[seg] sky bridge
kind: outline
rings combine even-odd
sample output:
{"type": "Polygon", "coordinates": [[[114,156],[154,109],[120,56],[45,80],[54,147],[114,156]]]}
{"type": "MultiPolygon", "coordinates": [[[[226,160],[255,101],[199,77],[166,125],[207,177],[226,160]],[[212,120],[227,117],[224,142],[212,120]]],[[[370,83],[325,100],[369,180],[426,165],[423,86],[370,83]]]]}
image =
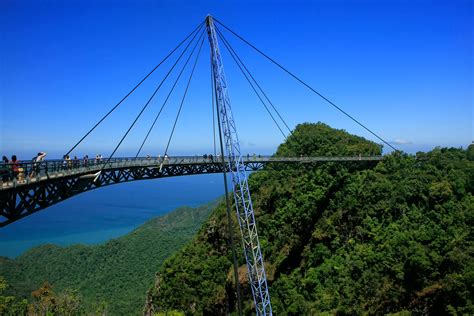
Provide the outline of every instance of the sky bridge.
{"type": "MultiPolygon", "coordinates": [[[[155,157],[123,158],[114,158],[109,161],[59,160],[47,160],[35,163],[29,162],[20,164],[22,172],[16,177],[11,176],[8,172],[4,173],[0,183],[0,227],[7,225],[17,220],[78,194],[101,187],[125,182],[179,176],[230,172],[228,158],[224,158],[224,164],[219,157],[209,158],[194,156],[182,156],[169,158],[155,157]]],[[[284,164],[312,166],[316,164],[331,162],[364,163],[376,162],[382,160],[382,156],[335,156],[305,157],[283,157],[251,155],[243,157],[244,170],[250,172],[284,164]]],[[[3,170],[11,168],[10,164],[2,164],[3,170]]]]}
{"type": "MultiPolygon", "coordinates": [[[[227,312],[234,315],[250,314],[250,307],[258,315],[272,315],[269,290],[278,290],[277,277],[266,280],[265,267],[277,265],[279,258],[266,250],[262,256],[257,231],[267,235],[269,226],[260,226],[260,220],[286,209],[259,203],[254,217],[251,195],[260,191],[253,180],[249,189],[246,176],[251,172],[279,174],[281,186],[291,185],[296,173],[314,173],[316,168],[341,167],[356,170],[380,166],[399,157],[363,157],[380,154],[379,150],[331,138],[322,130],[306,133],[296,124],[321,122],[363,137],[384,146],[385,152],[401,148],[412,153],[428,150],[436,145],[458,147],[471,142],[472,72],[472,31],[472,1],[453,1],[454,5],[411,2],[402,10],[390,3],[361,2],[344,7],[328,2],[269,5],[252,3],[235,5],[231,2],[193,2],[177,8],[150,1],[131,2],[111,8],[107,2],[95,1],[92,10],[74,2],[31,2],[25,6],[19,1],[9,1],[3,7],[3,68],[2,99],[6,107],[0,140],[3,155],[17,154],[21,160],[13,171],[13,164],[0,164],[0,227],[5,235],[21,234],[26,227],[35,239],[35,231],[52,229],[58,222],[50,219],[59,212],[67,224],[63,229],[75,229],[78,212],[102,204],[113,206],[90,212],[88,221],[116,220],[136,213],[131,206],[161,210],[165,201],[147,196],[141,188],[164,188],[184,194],[183,187],[175,187],[177,176],[224,173],[220,182],[191,179],[190,183],[200,182],[189,195],[194,196],[220,183],[222,194],[232,190],[225,201],[230,235],[224,235],[233,251],[234,277],[217,296],[228,305],[227,312]],[[284,142],[293,157],[259,157],[258,152],[272,154],[277,145],[284,142]],[[79,161],[49,160],[31,164],[31,158],[40,151],[49,152],[46,158],[81,157],[79,161]],[[104,153],[104,159],[82,161],[86,153],[104,153]],[[213,153],[214,159],[176,156],[197,153],[213,153]],[[242,251],[235,251],[231,233],[238,232],[242,251]],[[239,280],[244,280],[245,313],[242,311],[239,280]],[[149,153],[171,156],[166,160],[143,157],[149,153]],[[344,155],[339,149],[354,157],[303,157],[299,155],[316,156],[344,155]],[[165,179],[111,186],[117,184],[161,177],[165,179]],[[110,193],[121,193],[122,200],[109,201],[110,193]],[[76,195],[69,203],[55,204],[76,195]],[[247,272],[238,269],[245,261],[247,272]],[[131,199],[138,190],[143,195],[131,199]],[[255,301],[249,302],[250,290],[255,301]],[[249,151],[258,155],[246,157],[249,151]],[[285,170],[297,170],[294,175],[285,170]]],[[[295,301],[290,297],[286,302],[275,302],[277,314],[295,301]]],[[[146,315],[152,315],[159,304],[152,301],[146,315]]],[[[265,248],[274,247],[271,240],[265,239],[265,248]]],[[[312,307],[317,308],[320,300],[317,296],[312,307]]],[[[228,269],[223,269],[225,278],[229,281],[228,269]]]]}
{"type": "MultiPolygon", "coordinates": [[[[231,209],[235,209],[240,230],[250,286],[257,315],[272,315],[272,310],[263,257],[261,250],[248,180],[248,172],[264,169],[278,170],[290,165],[312,168],[315,164],[326,163],[373,164],[384,159],[380,156],[322,157],[303,157],[245,156],[242,152],[232,109],[220,46],[224,46],[286,142],[298,141],[300,135],[296,135],[229,41],[224,32],[235,37],[254,50],[304,87],[368,132],[379,141],[396,151],[396,148],[360,121],[323,95],[306,82],[221,22],[209,15],[200,23],[140,81],[93,125],[64,155],[65,160],[44,160],[44,153],[39,153],[33,162],[19,163],[14,156],[7,164],[0,165],[4,171],[0,185],[0,227],[4,226],[78,194],[109,185],[133,181],[168,177],[203,174],[223,173],[224,188],[230,240],[232,250],[238,314],[242,314],[237,260],[232,233],[233,229],[231,209]],[[210,53],[210,79],[212,114],[212,138],[215,158],[203,157],[169,157],[172,141],[206,37],[208,38],[210,53]],[[167,59],[175,60],[124,132],[118,139],[111,154],[106,159],[69,159],[69,155],[76,153],[80,145],[110,116],[159,68],[167,67],[165,63],[167,59]],[[162,157],[139,157],[182,75],[187,70],[189,74],[183,83],[184,87],[168,138],[160,138],[166,142],[162,157]],[[135,158],[117,158],[117,152],[139,121],[162,87],[171,86],[162,103],[153,120],[142,140],[138,143],[135,158]],[[229,186],[226,173],[232,184],[234,204],[230,202],[229,186]]],[[[380,152],[378,150],[365,151],[366,155],[380,152]]]]}

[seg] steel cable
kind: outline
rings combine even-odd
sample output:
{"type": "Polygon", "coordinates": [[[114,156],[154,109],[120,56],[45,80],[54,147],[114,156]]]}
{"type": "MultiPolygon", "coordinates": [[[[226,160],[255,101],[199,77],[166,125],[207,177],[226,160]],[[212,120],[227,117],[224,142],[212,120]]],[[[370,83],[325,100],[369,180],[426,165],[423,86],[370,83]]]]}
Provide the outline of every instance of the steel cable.
{"type": "Polygon", "coordinates": [[[255,50],[270,61],[309,89],[342,113],[348,117],[353,121],[373,135],[385,144],[394,150],[399,152],[399,150],[386,141],[362,123],[349,114],[340,107],[333,102],[317,91],[304,81],[284,67],[259,49],[235,32],[218,20],[214,18],[215,21],[249,46],[255,50]]]}
{"type": "Polygon", "coordinates": [[[205,24],[202,22],[183,40],[158,64],[138,83],[131,91],[127,94],[107,113],[79,140],[65,155],[65,156],[70,154],[83,140],[113,112],[114,112],[116,108],[132,94],[149,76],[160,66],[185,42],[205,24]]]}
{"type": "Polygon", "coordinates": [[[189,78],[184,92],[176,118],[166,147],[164,154],[166,157],[169,147],[171,141],[178,121],[184,102],[191,82],[200,53],[204,42],[204,38],[203,38],[200,45],[198,53],[197,53],[195,61],[189,78]]]}
{"type": "Polygon", "coordinates": [[[163,103],[153,122],[146,135],[135,157],[136,158],[137,158],[141,151],[148,138],[156,123],[165,106],[176,86],[189,61],[195,50],[199,42],[204,34],[204,30],[200,36],[192,50],[181,70],[174,83],[163,103]]]}
{"type": "Polygon", "coordinates": [[[178,63],[179,61],[185,53],[186,52],[198,33],[196,33],[191,40],[184,49],[176,61],[172,66],[168,72],[157,87],[154,92],[143,107],[134,120],[115,148],[111,155],[108,158],[106,162],[101,169],[102,171],[109,162],[113,156],[134,126],[158,91],[169,76],[172,71],[178,63]]]}
{"type": "Polygon", "coordinates": [[[255,84],[259,89],[270,105],[288,130],[291,135],[292,132],[288,125],[281,115],[262,88],[245,64],[222,33],[216,26],[215,28],[216,30],[223,42],[227,44],[228,48],[230,48],[234,54],[246,71],[255,84]]]}
{"type": "Polygon", "coordinates": [[[234,61],[235,62],[247,81],[261,102],[273,121],[285,139],[287,138],[286,134],[283,131],[269,109],[268,108],[266,104],[245,72],[240,64],[237,60],[230,48],[228,47],[226,42],[222,39],[221,35],[217,32],[218,36],[220,37],[229,53],[234,61]]]}
{"type": "MultiPolygon", "coordinates": [[[[214,155],[215,157],[216,155],[216,140],[215,125],[215,107],[216,101],[214,92],[215,90],[214,81],[214,77],[212,63],[212,51],[210,55],[211,69],[211,74],[210,72],[211,78],[211,96],[212,102],[211,100],[212,110],[212,115],[213,135],[214,155]]],[[[219,114],[220,113],[216,113],[218,116],[219,114]]]]}

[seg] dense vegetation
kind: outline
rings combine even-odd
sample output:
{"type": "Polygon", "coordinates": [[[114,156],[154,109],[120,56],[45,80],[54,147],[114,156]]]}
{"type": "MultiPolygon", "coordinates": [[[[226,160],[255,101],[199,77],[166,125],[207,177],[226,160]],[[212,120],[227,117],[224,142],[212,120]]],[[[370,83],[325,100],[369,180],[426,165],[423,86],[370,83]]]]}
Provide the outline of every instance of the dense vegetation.
{"type": "Polygon", "coordinates": [[[196,208],[182,207],[164,216],[152,219],[125,236],[97,246],[76,245],[64,248],[53,245],[46,245],[34,248],[16,259],[0,258],[0,273],[5,279],[0,278],[0,314],[20,315],[28,309],[41,315],[47,310],[56,314],[73,315],[88,312],[98,313],[107,312],[113,315],[137,315],[141,314],[147,289],[152,285],[155,273],[168,256],[179,249],[194,236],[217,203],[215,202],[196,208]]]}
{"type": "MultiPolygon", "coordinates": [[[[467,149],[441,148],[414,156],[398,153],[389,154],[382,162],[370,164],[350,163],[326,163],[310,168],[306,167],[269,169],[252,174],[250,183],[274,312],[278,315],[312,315],[321,313],[342,315],[399,313],[404,314],[474,314],[473,292],[474,278],[474,249],[472,228],[474,223],[474,145],[467,149]]],[[[150,289],[145,306],[148,314],[170,311],[181,311],[187,314],[222,314],[235,312],[235,298],[225,209],[221,204],[214,211],[193,240],[177,253],[166,260],[159,270],[154,287],[150,289]]],[[[319,123],[299,125],[287,141],[279,147],[277,155],[288,156],[380,154],[381,147],[364,139],[319,123]]],[[[240,255],[239,277],[244,293],[244,314],[252,314],[252,302],[247,279],[245,263],[240,255]]],[[[239,236],[238,228],[234,226],[235,235],[239,236]]]]}

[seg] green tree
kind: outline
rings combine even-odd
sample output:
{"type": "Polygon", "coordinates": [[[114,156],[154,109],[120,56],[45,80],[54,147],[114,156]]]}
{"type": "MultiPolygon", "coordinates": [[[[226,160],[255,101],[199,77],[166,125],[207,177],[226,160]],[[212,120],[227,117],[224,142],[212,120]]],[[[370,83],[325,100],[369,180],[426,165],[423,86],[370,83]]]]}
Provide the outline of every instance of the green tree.
{"type": "Polygon", "coordinates": [[[13,296],[6,296],[4,295],[6,288],[7,290],[8,285],[4,278],[0,275],[0,315],[12,316],[27,315],[27,308],[28,304],[26,299],[20,300],[13,296]]]}
{"type": "MultiPolygon", "coordinates": [[[[473,296],[474,272],[474,249],[472,228],[474,224],[474,164],[471,145],[468,149],[440,148],[414,156],[396,152],[385,156],[381,162],[363,163],[325,163],[308,166],[270,166],[262,171],[253,173],[249,181],[274,311],[277,315],[347,314],[474,314],[473,296]]],[[[194,239],[181,251],[169,258],[158,272],[156,285],[149,291],[147,308],[149,312],[179,310],[187,314],[221,314],[235,311],[235,296],[231,277],[222,278],[233,274],[224,205],[215,210],[194,239]]],[[[381,153],[381,146],[343,131],[332,129],[323,123],[313,124],[299,124],[285,143],[280,145],[276,154],[281,156],[372,155],[381,153]]],[[[241,274],[245,314],[253,314],[252,297],[242,269],[241,274]]],[[[239,266],[245,266],[243,256],[239,255],[239,266]]],[[[235,225],[235,235],[240,236],[239,228],[235,225]]]]}

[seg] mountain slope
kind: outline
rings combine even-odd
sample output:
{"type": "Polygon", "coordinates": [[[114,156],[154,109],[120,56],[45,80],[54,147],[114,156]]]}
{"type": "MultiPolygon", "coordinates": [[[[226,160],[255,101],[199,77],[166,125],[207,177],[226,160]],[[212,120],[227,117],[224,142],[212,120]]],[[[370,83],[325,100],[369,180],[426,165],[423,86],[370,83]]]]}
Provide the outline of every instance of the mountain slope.
{"type": "MultiPolygon", "coordinates": [[[[312,167],[277,167],[252,174],[250,183],[257,224],[269,282],[274,313],[280,315],[306,315],[322,313],[339,314],[381,314],[407,311],[417,313],[473,313],[474,268],[473,264],[474,176],[473,145],[468,150],[456,149],[437,149],[417,157],[395,153],[387,156],[382,162],[370,165],[351,163],[326,163],[312,167]]],[[[179,252],[167,259],[157,274],[155,285],[147,294],[146,313],[180,310],[186,313],[223,314],[235,311],[235,296],[232,283],[231,254],[227,244],[228,234],[224,209],[222,205],[215,210],[194,239],[179,252]]],[[[277,155],[288,156],[380,154],[381,147],[366,140],[319,123],[299,125],[286,142],[279,147],[277,155]]],[[[244,314],[253,314],[251,295],[245,274],[246,270],[239,242],[238,246],[240,279],[244,293],[244,314]]],[[[241,236],[236,226],[234,235],[241,236]]]]}
{"type": "Polygon", "coordinates": [[[78,290],[83,299],[86,309],[105,304],[113,315],[136,315],[141,313],[146,290],[151,286],[155,273],[167,257],[190,240],[219,201],[215,201],[206,205],[195,208],[181,207],[163,216],[152,219],[125,236],[108,242],[104,244],[91,246],[77,245],[66,247],[60,247],[53,245],[46,245],[34,248],[30,250],[15,260],[0,258],[0,272],[10,285],[10,294],[20,297],[30,298],[32,291],[38,288],[46,281],[52,284],[55,290],[62,291],[68,288],[78,290]]]}

